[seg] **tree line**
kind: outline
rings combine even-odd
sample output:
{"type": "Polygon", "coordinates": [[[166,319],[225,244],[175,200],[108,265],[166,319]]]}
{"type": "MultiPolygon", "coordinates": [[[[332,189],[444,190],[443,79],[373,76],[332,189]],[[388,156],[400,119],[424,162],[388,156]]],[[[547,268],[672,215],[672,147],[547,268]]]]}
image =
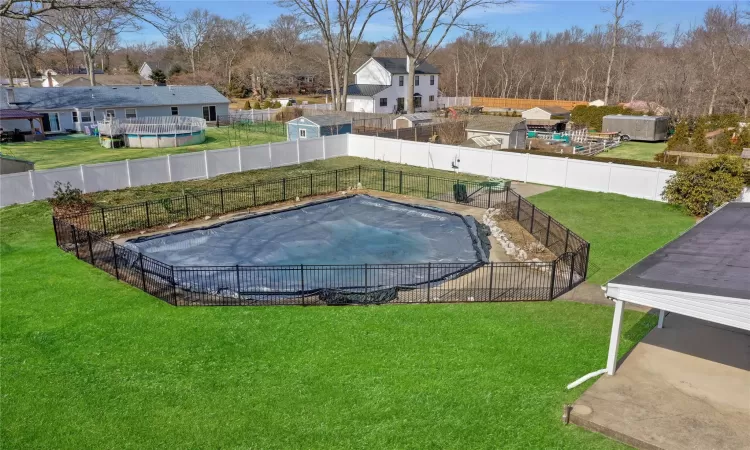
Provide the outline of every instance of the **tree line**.
{"type": "MultiPolygon", "coordinates": [[[[586,30],[576,27],[557,33],[532,32],[526,37],[508,30],[494,32],[462,20],[470,9],[507,4],[506,0],[353,0],[334,2],[323,0],[280,0],[276,3],[289,11],[265,27],[254,26],[250,17],[225,18],[199,8],[177,17],[155,0],[59,0],[55,2],[8,0],[0,4],[0,74],[31,79],[47,68],[70,72],[82,64],[94,85],[97,69],[110,73],[135,72],[143,61],[169,61],[157,79],[174,84],[211,84],[229,96],[262,99],[282,93],[328,89],[337,110],[346,108],[346,85],[354,80],[351,72],[371,56],[409,57],[409,86],[413,93],[414,64],[426,59],[441,68],[440,89],[446,96],[473,96],[592,101],[599,99],[610,105],[645,100],[654,112],[667,111],[678,117],[732,112],[747,117],[750,110],[750,15],[736,6],[709,8],[700,23],[687,30],[650,31],[628,17],[630,0],[612,0],[611,7],[602,11],[603,23],[586,30]],[[374,17],[387,14],[394,22],[393,39],[377,42],[363,40],[364,32],[374,17]],[[120,42],[121,33],[140,29],[149,23],[164,33],[165,41],[132,45],[120,42]],[[464,33],[449,42],[445,37],[459,28],[464,33]]],[[[407,110],[413,107],[407,92],[407,110]]]]}

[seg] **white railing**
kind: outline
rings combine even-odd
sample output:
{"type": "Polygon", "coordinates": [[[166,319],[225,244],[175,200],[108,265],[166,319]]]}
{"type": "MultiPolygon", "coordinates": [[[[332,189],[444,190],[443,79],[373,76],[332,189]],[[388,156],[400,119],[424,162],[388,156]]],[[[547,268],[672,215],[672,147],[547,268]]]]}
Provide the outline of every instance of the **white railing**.
{"type": "Polygon", "coordinates": [[[52,197],[56,182],[68,183],[87,192],[93,192],[177,181],[212,178],[221,174],[299,164],[305,162],[342,156],[352,156],[469,174],[592,191],[622,194],[627,196],[661,201],[661,194],[667,181],[676,172],[662,169],[530,154],[479,149],[349,134],[319,138],[173,155],[151,158],[25,172],[0,176],[0,207],[52,197]]]}

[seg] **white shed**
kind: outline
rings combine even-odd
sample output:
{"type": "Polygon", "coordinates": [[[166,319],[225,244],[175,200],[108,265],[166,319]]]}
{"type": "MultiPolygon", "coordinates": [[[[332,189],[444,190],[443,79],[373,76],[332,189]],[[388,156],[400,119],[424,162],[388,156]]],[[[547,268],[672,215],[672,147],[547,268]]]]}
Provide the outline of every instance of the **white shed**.
{"type": "Polygon", "coordinates": [[[570,111],[564,108],[556,106],[539,106],[541,107],[536,107],[523,111],[521,115],[524,119],[537,120],[549,120],[558,119],[564,121],[570,120],[570,111]]]}
{"type": "Polygon", "coordinates": [[[412,114],[404,114],[400,116],[393,120],[393,129],[416,127],[414,126],[423,125],[432,122],[433,118],[432,113],[416,113],[412,114]]]}

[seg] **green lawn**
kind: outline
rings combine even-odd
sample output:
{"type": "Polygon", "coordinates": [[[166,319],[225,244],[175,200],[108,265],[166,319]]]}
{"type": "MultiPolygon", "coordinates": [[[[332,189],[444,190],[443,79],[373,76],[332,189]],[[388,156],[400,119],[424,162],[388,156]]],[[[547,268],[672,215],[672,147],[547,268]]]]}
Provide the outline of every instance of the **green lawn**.
{"type": "Polygon", "coordinates": [[[590,192],[570,189],[556,189],[529,198],[529,200],[591,243],[591,263],[589,269],[589,280],[596,283],[603,284],[629,267],[676,237],[689,228],[695,223],[695,219],[676,207],[663,203],[632,198],[620,195],[590,192]]]}
{"type": "Polygon", "coordinates": [[[49,139],[41,142],[15,143],[0,145],[0,153],[35,162],[35,169],[47,169],[66,166],[97,163],[150,157],[232,147],[283,141],[287,138],[281,128],[282,124],[268,124],[275,128],[273,133],[265,132],[262,124],[257,124],[253,129],[244,129],[228,127],[212,128],[206,128],[206,139],[204,143],[190,146],[160,149],[139,149],[135,148],[115,149],[103,148],[96,137],[71,136],[60,139],[49,139]]]}
{"type": "MultiPolygon", "coordinates": [[[[559,448],[582,449],[622,448],[616,442],[559,421],[563,404],[573,401],[591,382],[567,392],[564,385],[582,375],[605,365],[612,314],[610,307],[565,302],[347,307],[172,307],[55,248],[48,205],[38,202],[0,209],[1,306],[0,355],[3,361],[0,427],[4,448],[415,448],[559,448]]],[[[655,324],[655,317],[626,311],[623,355],[655,324]]]]}
{"type": "Polygon", "coordinates": [[[631,141],[622,143],[617,147],[609,150],[600,154],[596,155],[601,158],[619,158],[653,162],[656,154],[663,152],[666,148],[666,142],[657,142],[653,143],[649,142],[639,142],[631,141]]]}

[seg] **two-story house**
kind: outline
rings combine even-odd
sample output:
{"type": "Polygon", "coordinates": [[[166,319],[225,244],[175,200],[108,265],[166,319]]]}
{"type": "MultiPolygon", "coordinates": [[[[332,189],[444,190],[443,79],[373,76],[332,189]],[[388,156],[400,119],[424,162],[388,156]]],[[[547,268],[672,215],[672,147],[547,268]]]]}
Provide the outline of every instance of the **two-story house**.
{"type": "MultiPolygon", "coordinates": [[[[407,89],[408,75],[406,58],[396,58],[372,57],[355,71],[355,83],[347,86],[347,111],[381,113],[393,113],[405,110],[405,100],[407,89]]],[[[423,62],[416,65],[414,84],[414,97],[415,111],[431,111],[437,109],[437,105],[439,70],[428,63],[423,62]]]]}

